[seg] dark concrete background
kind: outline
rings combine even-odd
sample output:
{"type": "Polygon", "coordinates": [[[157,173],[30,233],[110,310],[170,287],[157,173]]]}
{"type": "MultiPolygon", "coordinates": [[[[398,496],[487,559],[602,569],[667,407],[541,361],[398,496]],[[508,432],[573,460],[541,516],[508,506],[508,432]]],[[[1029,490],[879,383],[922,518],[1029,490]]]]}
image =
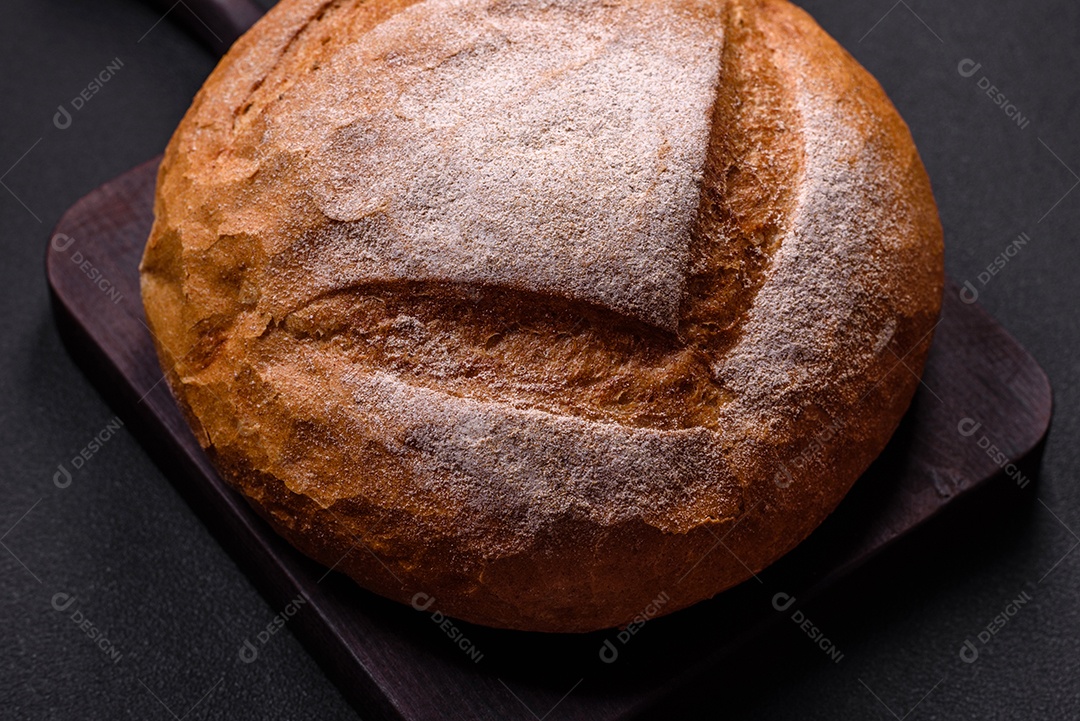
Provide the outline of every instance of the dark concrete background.
{"type": "MultiPolygon", "coordinates": [[[[354,718],[354,712],[293,637],[281,632],[250,666],[235,659],[240,641],[263,627],[275,614],[125,429],[115,433],[62,490],[52,476],[110,423],[114,416],[61,347],[49,308],[42,258],[51,228],[64,210],[92,188],[159,152],[214,62],[209,53],[137,0],[4,0],[0,25],[0,225],[2,229],[0,343],[0,630],[0,716],[7,718],[354,718]],[[53,114],[117,56],[124,66],[61,131],[53,126],[53,114]],[[119,659],[110,658],[69,617],[76,609],[107,637],[119,659]],[[50,605],[57,592],[76,596],[75,606],[61,614],[50,605]]],[[[803,5],[881,81],[910,125],[934,184],[946,233],[948,271],[958,281],[971,280],[980,290],[980,301],[1037,357],[1054,383],[1056,407],[1039,481],[954,532],[941,527],[907,549],[881,557],[836,599],[818,604],[814,617],[846,655],[835,665],[791,628],[776,644],[776,659],[736,685],[720,674],[677,714],[737,719],[932,718],[1080,718],[1080,552],[1070,554],[1080,530],[1080,491],[1076,483],[1080,415],[1077,281],[1080,184],[1080,6],[1067,0],[935,3],[928,0],[804,0],[803,5]],[[992,638],[975,664],[961,663],[957,652],[1023,592],[1032,598],[992,638]],[[976,278],[1022,231],[1032,239],[985,287],[976,278]],[[1030,121],[1021,129],[977,86],[984,76],[1030,121]],[[966,58],[982,65],[967,79],[957,67],[966,58]]]]}

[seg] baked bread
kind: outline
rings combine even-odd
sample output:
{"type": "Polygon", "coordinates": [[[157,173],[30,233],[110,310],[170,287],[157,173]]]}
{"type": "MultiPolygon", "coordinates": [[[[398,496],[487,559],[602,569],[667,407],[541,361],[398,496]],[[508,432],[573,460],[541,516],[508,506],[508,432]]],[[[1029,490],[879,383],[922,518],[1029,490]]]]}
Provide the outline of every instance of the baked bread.
{"type": "Polygon", "coordinates": [[[771,564],[817,527],[886,444],[911,400],[932,337],[942,293],[942,233],[929,182],[908,130],[878,84],[804,13],[782,0],[283,0],[231,49],[200,91],[169,145],[158,178],[154,225],[141,266],[143,303],[166,377],[196,436],[222,474],[291,544],[377,593],[406,603],[421,593],[445,614],[493,627],[578,633],[627,623],[663,593],[665,614],[712,596],[771,564]]]}

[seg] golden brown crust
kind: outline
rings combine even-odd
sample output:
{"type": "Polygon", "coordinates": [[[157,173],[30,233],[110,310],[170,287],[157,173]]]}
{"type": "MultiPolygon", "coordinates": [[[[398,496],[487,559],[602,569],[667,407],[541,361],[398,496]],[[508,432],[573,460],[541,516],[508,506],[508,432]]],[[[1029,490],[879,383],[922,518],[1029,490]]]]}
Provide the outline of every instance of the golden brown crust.
{"type": "Polygon", "coordinates": [[[940,306],[943,236],[928,181],[906,127],[876,82],[805,14],[783,0],[638,0],[621,4],[530,0],[284,1],[238,42],[207,81],[170,144],[159,175],[155,223],[142,264],[143,300],[167,378],[196,435],[220,471],[296,547],[380,594],[403,601],[424,590],[448,614],[494,626],[547,631],[585,631],[628,622],[663,591],[666,613],[714,595],[774,561],[818,526],[889,439],[915,390],[940,306]],[[556,64],[531,74],[549,78],[495,114],[479,100],[454,101],[473,114],[429,138],[416,113],[442,106],[407,104],[408,92],[434,98],[468,86],[470,99],[507,94],[491,77],[534,70],[539,57],[556,64]],[[701,72],[665,86],[665,102],[628,121],[668,71],[691,57],[701,72]],[[604,169],[580,160],[628,135],[656,154],[618,156],[604,169]],[[535,172],[522,179],[501,161],[505,150],[535,172]],[[569,123],[552,121],[551,98],[564,98],[569,123]],[[487,195],[446,190],[461,176],[487,195]],[[568,27],[593,35],[560,45],[568,27]],[[522,216],[547,224],[543,233],[520,225],[522,216]],[[479,252],[496,259],[485,267],[469,260],[479,252]],[[597,96],[623,113],[598,111],[597,96]],[[545,265],[527,254],[543,246],[545,265]],[[696,213],[679,215],[692,196],[696,213]],[[575,237],[570,249],[551,238],[575,237]]]}

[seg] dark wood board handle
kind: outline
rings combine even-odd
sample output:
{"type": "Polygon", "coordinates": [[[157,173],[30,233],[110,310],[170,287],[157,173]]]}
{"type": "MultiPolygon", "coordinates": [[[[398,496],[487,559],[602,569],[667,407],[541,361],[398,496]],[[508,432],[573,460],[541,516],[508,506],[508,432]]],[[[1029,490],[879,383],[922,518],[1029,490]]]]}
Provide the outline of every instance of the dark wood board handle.
{"type": "Polygon", "coordinates": [[[219,57],[224,55],[236,40],[254,24],[264,13],[263,9],[252,0],[147,0],[149,4],[168,16],[169,19],[182,25],[219,57]]]}

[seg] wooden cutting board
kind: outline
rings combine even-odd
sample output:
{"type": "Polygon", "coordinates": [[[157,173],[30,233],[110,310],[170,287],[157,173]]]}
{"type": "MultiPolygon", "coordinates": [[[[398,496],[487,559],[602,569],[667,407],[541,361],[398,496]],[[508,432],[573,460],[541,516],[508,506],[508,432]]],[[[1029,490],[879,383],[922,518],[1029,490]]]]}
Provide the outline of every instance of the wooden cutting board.
{"type": "Polygon", "coordinates": [[[62,218],[47,250],[47,269],[57,319],[68,349],[113,404],[236,561],[257,583],[277,612],[302,593],[308,601],[289,622],[289,627],[367,719],[624,719],[634,717],[715,669],[771,625],[788,619],[796,606],[776,612],[788,594],[802,602],[827,590],[840,577],[976,489],[991,484],[1024,485],[1031,472],[1011,465],[1034,450],[1047,431],[1051,410],[1051,387],[1038,365],[985,311],[961,301],[954,285],[947,288],[942,318],[919,392],[889,447],[825,524],[789,556],[746,584],[687,610],[652,621],[620,637],[618,631],[570,636],[501,631],[450,621],[459,637],[454,641],[437,616],[378,598],[302,556],[279,538],[216,474],[183,420],[163,379],[144,319],[139,294],[137,265],[152,222],[153,193],[158,157],[83,197],[62,218]]]}

